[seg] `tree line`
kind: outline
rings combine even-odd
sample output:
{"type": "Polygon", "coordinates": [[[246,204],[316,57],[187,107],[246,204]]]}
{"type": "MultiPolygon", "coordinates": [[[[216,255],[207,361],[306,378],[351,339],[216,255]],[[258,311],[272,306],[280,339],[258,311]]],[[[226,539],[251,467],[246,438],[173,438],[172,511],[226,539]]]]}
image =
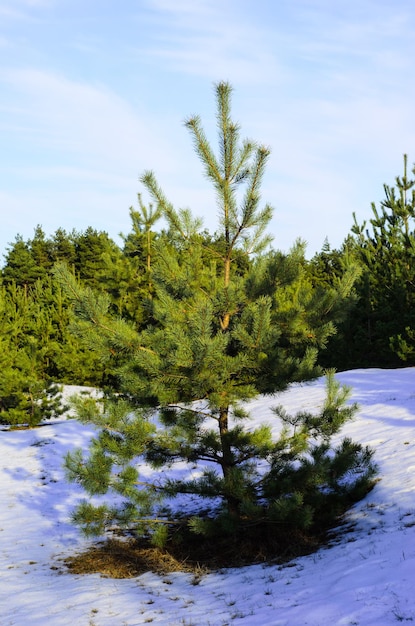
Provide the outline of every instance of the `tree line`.
{"type": "MultiPolygon", "coordinates": [[[[84,340],[72,332],[74,312],[68,298],[53,278],[53,267],[58,262],[65,262],[72,273],[85,286],[108,296],[112,313],[141,327],[151,322],[152,263],[158,250],[179,252],[181,245],[172,229],[156,229],[162,212],[144,204],[140,194],[137,209],[130,208],[131,231],[122,238],[122,245],[116,244],[106,233],[90,227],[83,232],[58,230],[49,238],[38,225],[31,239],[25,240],[19,235],[8,247],[0,277],[0,332],[2,368],[2,381],[0,385],[0,422],[14,424],[40,421],[43,411],[37,410],[33,398],[45,398],[44,392],[59,383],[102,386],[111,379],[111,365],[103,365],[95,353],[86,348],[84,340]]],[[[373,217],[367,223],[359,224],[354,214],[354,227],[339,249],[332,249],[328,242],[310,261],[305,258],[305,244],[296,241],[289,253],[269,251],[259,259],[236,250],[232,273],[246,276],[255,269],[268,275],[269,289],[278,284],[291,285],[292,295],[300,288],[308,293],[307,315],[319,316],[328,307],[332,291],[341,291],[345,296],[325,316],[332,328],[318,347],[318,365],[340,370],[370,367],[399,367],[415,365],[415,230],[415,181],[408,177],[407,158],[405,154],[403,176],[395,178],[395,186],[384,185],[385,197],[379,208],[372,204],[373,217]]],[[[204,261],[211,263],[209,256],[212,252],[219,258],[225,242],[221,233],[201,231],[198,235],[203,243],[204,261]]]]}

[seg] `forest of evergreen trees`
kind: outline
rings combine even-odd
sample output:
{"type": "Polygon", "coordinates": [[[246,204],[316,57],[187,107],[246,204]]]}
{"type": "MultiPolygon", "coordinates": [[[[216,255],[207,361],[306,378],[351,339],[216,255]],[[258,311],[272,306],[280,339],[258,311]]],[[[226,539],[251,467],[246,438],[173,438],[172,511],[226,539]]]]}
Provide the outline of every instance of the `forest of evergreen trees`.
{"type": "MultiPolygon", "coordinates": [[[[104,386],[113,379],[112,363],[103,363],[78,334],[73,332],[73,304],[53,277],[54,263],[64,262],[83,285],[108,296],[112,313],[143,328],[151,322],[152,264],[156,249],[174,249],[179,254],[181,244],[170,230],[156,229],[162,211],[145,206],[139,194],[137,209],[130,208],[131,231],[122,238],[122,246],[118,245],[105,233],[89,228],[84,232],[58,230],[48,237],[38,225],[31,239],[25,241],[18,235],[3,254],[4,261],[0,276],[0,354],[2,375],[0,385],[0,422],[5,424],[36,423],[57,406],[48,402],[44,392],[54,390],[57,383],[104,386]],[[45,402],[39,409],[39,399],[45,402]]],[[[340,249],[331,249],[328,242],[310,261],[306,259],[304,245],[296,242],[288,255],[272,250],[263,255],[271,286],[287,283],[293,293],[301,287],[314,302],[316,316],[320,315],[333,290],[344,289],[346,296],[328,313],[333,329],[319,348],[318,362],[324,368],[333,367],[339,370],[367,367],[397,367],[415,365],[415,233],[414,229],[415,207],[414,180],[408,178],[406,155],[403,176],[397,177],[394,186],[384,186],[385,198],[379,209],[373,205],[373,216],[368,225],[356,222],[340,249]]],[[[221,236],[202,231],[199,235],[206,251],[206,263],[210,251],[215,250],[219,256],[223,247],[221,236]]],[[[248,274],[258,259],[241,255],[235,265],[237,273],[248,274]]]]}

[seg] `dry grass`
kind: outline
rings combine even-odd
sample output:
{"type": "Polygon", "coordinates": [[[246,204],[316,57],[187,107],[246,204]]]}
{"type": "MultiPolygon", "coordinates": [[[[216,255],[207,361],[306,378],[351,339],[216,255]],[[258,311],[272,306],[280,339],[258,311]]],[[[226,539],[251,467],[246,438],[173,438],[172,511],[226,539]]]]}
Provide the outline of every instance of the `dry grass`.
{"type": "MultiPolygon", "coordinates": [[[[104,542],[99,543],[80,554],[68,557],[64,561],[65,566],[71,573],[82,574],[99,573],[104,576],[115,578],[133,578],[150,571],[162,575],[180,571],[193,574],[193,582],[197,585],[204,573],[224,568],[240,567],[257,563],[283,564],[300,556],[314,552],[322,545],[329,545],[333,540],[333,532],[327,524],[315,524],[306,533],[289,525],[281,525],[269,523],[246,524],[228,535],[219,534],[210,537],[198,535],[191,531],[188,520],[183,519],[180,524],[171,529],[164,549],[154,547],[149,538],[113,537],[104,542]]],[[[338,530],[342,520],[341,514],[337,519],[330,520],[338,530]]]]}
{"type": "Polygon", "coordinates": [[[66,558],[63,563],[72,574],[84,574],[99,573],[104,576],[120,579],[135,577],[150,571],[162,575],[178,571],[187,572],[197,577],[201,577],[208,570],[198,563],[191,564],[179,560],[168,552],[152,547],[147,547],[132,539],[128,540],[110,539],[90,548],[83,553],[66,558]]]}
{"type": "Polygon", "coordinates": [[[198,584],[203,575],[211,571],[229,567],[240,567],[255,563],[284,563],[293,558],[315,551],[322,542],[322,537],[301,536],[298,534],[284,537],[283,541],[271,541],[258,534],[256,538],[236,536],[219,539],[206,539],[189,532],[182,542],[169,541],[164,551],[152,546],[145,540],[111,538],[92,547],[82,553],[63,559],[66,569],[75,574],[87,574],[96,573],[113,578],[133,578],[150,571],[162,575],[180,571],[192,574],[194,584],[198,584]]]}

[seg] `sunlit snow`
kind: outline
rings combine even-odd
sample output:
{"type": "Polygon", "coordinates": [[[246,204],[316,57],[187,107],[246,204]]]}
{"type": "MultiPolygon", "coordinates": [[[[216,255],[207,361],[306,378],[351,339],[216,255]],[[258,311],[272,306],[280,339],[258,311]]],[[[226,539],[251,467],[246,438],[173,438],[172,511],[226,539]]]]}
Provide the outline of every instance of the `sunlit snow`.
{"type": "MultiPolygon", "coordinates": [[[[347,529],[328,546],[283,566],[261,564],[239,569],[227,569],[204,576],[198,585],[192,584],[192,575],[181,573],[160,576],[149,572],[134,579],[116,580],[95,575],[71,575],[62,568],[62,559],[91,544],[69,522],[70,511],[82,495],[78,486],[66,483],[62,466],[63,454],[75,447],[87,445],[93,429],[81,425],[72,419],[30,430],[0,431],[1,479],[0,525],[0,626],[132,626],[151,623],[172,626],[259,626],[386,626],[415,621],[415,367],[396,370],[356,370],[338,374],[339,380],[353,387],[352,401],[358,401],[360,409],[356,417],[341,433],[374,448],[381,479],[370,494],[349,512],[345,521],[347,529]]],[[[316,407],[325,395],[323,379],[309,385],[295,385],[275,398],[261,398],[249,404],[253,420],[270,422],[274,419],[270,408],[280,403],[290,411],[316,407]]]]}

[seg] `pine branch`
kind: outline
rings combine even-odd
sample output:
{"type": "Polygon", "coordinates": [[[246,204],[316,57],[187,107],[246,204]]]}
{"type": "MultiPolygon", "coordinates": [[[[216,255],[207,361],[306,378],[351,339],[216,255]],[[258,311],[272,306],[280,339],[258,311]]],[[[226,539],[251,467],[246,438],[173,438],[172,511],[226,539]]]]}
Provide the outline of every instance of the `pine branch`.
{"type": "Polygon", "coordinates": [[[201,125],[201,122],[199,116],[194,116],[187,119],[184,124],[191,132],[195,149],[205,169],[206,176],[214,182],[215,186],[220,187],[222,180],[222,178],[219,165],[210,147],[201,125]]]}

